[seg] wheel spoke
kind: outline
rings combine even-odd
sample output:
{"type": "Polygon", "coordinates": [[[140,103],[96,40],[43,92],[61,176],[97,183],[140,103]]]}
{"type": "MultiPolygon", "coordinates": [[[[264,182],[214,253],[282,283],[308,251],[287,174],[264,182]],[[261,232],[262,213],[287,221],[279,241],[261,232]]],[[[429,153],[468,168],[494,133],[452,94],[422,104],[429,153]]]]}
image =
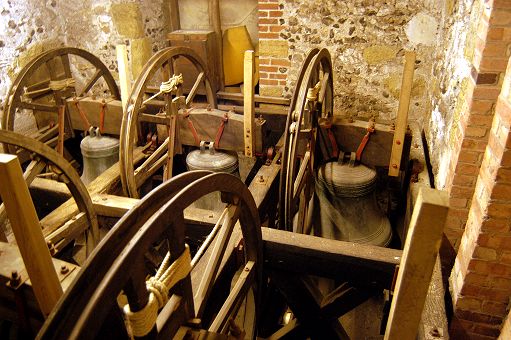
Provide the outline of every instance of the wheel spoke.
{"type": "Polygon", "coordinates": [[[43,171],[47,164],[44,160],[38,159],[36,160],[32,160],[25,170],[23,174],[23,176],[26,182],[27,182],[27,186],[31,186],[30,185],[36,177],[38,175],[43,171]]]}
{"type": "Polygon", "coordinates": [[[66,78],[72,78],[72,75],[70,65],[69,54],[65,53],[60,56],[66,78]]]}
{"type": "Polygon", "coordinates": [[[103,71],[100,69],[96,69],[96,71],[91,79],[87,82],[85,86],[81,92],[78,96],[79,97],[81,97],[91,89],[95,84],[98,80],[99,78],[103,76],[103,71]]]}
{"type": "Polygon", "coordinates": [[[324,101],[325,97],[327,93],[327,86],[329,82],[330,74],[330,73],[326,71],[323,75],[323,79],[321,80],[321,84],[320,91],[318,97],[318,101],[321,105],[324,101]]]}
{"type": "Polygon", "coordinates": [[[44,89],[48,89],[49,91],[49,84],[51,79],[49,79],[47,80],[41,81],[24,87],[24,95],[30,95],[30,93],[44,89]]]}
{"type": "Polygon", "coordinates": [[[255,277],[255,263],[252,261],[248,261],[242,271],[237,281],[222,307],[216,316],[208,330],[217,333],[223,330],[228,320],[239,308],[242,301],[246,296],[254,281],[255,277]]]}
{"type": "Polygon", "coordinates": [[[52,112],[58,112],[58,107],[53,105],[48,105],[36,103],[31,103],[23,101],[22,101],[19,106],[20,109],[27,109],[39,111],[52,112]]]}
{"type": "Polygon", "coordinates": [[[28,89],[23,93],[23,97],[26,98],[30,98],[28,99],[34,100],[38,99],[51,93],[52,93],[52,89],[48,87],[44,87],[39,89],[30,91],[28,89]]]}
{"type": "Polygon", "coordinates": [[[168,136],[165,140],[150,156],[134,171],[135,181],[137,184],[137,188],[141,185],[149,178],[160,168],[161,168],[166,161],[166,155],[169,142],[168,136]]]}
{"type": "Polygon", "coordinates": [[[216,236],[221,227],[229,208],[227,206],[222,212],[217,222],[206,239],[202,244],[198,251],[196,253],[193,259],[191,264],[192,270],[197,264],[200,260],[216,236]]]}
{"type": "Polygon", "coordinates": [[[187,97],[186,98],[186,105],[188,108],[190,104],[193,100],[202,81],[203,82],[205,78],[205,73],[203,70],[198,76],[187,97]]]}
{"type": "Polygon", "coordinates": [[[240,214],[240,207],[237,205],[230,205],[226,214],[221,228],[216,238],[206,269],[199,284],[198,288],[194,296],[194,303],[197,317],[200,318],[205,309],[206,303],[205,303],[209,296],[213,287],[213,283],[216,278],[220,268],[229,239],[240,214]]]}

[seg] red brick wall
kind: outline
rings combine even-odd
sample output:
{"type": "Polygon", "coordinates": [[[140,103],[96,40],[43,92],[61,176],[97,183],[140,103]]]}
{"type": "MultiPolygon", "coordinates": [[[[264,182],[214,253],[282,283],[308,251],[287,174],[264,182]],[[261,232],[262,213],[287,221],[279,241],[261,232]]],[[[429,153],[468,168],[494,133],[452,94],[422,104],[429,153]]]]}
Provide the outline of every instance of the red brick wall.
{"type": "MultiPolygon", "coordinates": [[[[459,338],[466,336],[473,338],[498,338],[504,319],[507,314],[511,293],[511,137],[510,133],[511,123],[511,95],[509,89],[511,85],[511,62],[509,54],[505,54],[509,65],[506,75],[501,81],[502,91],[496,102],[491,129],[487,131],[488,139],[475,187],[474,198],[470,207],[465,233],[462,238],[451,277],[451,286],[455,316],[451,329],[452,337],[459,338]]],[[[492,17],[501,18],[503,12],[511,20],[511,1],[495,1],[495,8],[492,17]],[[503,3],[510,6],[504,10],[497,6],[503,3]]],[[[493,66],[492,71],[500,72],[501,66],[493,66]]]]}
{"type": "Polygon", "coordinates": [[[259,74],[260,94],[265,95],[282,96],[286,82],[289,64],[287,49],[281,48],[284,43],[287,47],[287,42],[279,38],[280,32],[283,28],[282,9],[284,5],[279,3],[279,0],[258,0],[258,23],[260,47],[259,52],[259,74]]]}
{"type": "Polygon", "coordinates": [[[456,250],[458,246],[465,227],[475,188],[475,180],[482,162],[485,149],[487,145],[496,102],[502,86],[511,44],[511,1],[507,0],[494,1],[494,7],[490,1],[485,2],[483,12],[477,25],[477,36],[473,37],[475,41],[472,76],[468,83],[463,99],[466,103],[467,113],[461,116],[459,130],[463,134],[455,148],[459,150],[457,161],[451,162],[453,175],[450,190],[450,204],[451,208],[448,216],[445,233],[456,250]]]}

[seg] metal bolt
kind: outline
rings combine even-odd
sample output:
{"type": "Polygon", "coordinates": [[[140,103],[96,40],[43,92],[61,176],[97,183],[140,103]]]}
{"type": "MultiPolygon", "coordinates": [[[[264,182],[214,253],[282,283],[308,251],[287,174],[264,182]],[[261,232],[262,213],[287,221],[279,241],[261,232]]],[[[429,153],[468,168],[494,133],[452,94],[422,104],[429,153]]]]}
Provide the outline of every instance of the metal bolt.
{"type": "Polygon", "coordinates": [[[401,143],[400,139],[399,141],[398,139],[396,142],[397,145],[400,145],[401,143]]]}
{"type": "Polygon", "coordinates": [[[62,265],[60,269],[60,273],[63,274],[67,274],[69,271],[68,267],[66,265],[62,265]]]}
{"type": "Polygon", "coordinates": [[[15,270],[14,269],[11,273],[11,277],[10,282],[11,287],[15,287],[19,285],[20,281],[20,277],[17,271],[15,270]]]}
{"type": "Polygon", "coordinates": [[[244,271],[245,270],[247,273],[250,269],[247,267],[245,267],[244,271]]]}
{"type": "Polygon", "coordinates": [[[397,168],[397,164],[392,164],[392,166],[395,170],[397,168]]]}
{"type": "Polygon", "coordinates": [[[263,175],[260,175],[259,180],[259,182],[264,182],[264,178],[263,175]]]}

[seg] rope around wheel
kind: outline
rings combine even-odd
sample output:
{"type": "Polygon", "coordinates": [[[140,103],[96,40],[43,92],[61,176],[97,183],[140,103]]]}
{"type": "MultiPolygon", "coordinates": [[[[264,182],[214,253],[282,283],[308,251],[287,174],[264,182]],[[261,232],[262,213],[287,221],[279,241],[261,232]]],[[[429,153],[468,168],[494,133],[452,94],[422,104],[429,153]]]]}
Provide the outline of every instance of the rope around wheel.
{"type": "Polygon", "coordinates": [[[183,79],[182,74],[178,74],[180,75],[175,75],[171,77],[168,81],[162,82],[160,86],[160,91],[155,94],[144,101],[143,104],[144,105],[151,100],[163,93],[171,93],[171,92],[176,90],[178,86],[179,85],[183,83],[183,79]]]}
{"type": "Polygon", "coordinates": [[[158,310],[162,308],[169,300],[168,292],[173,286],[186,277],[191,272],[191,257],[188,245],[185,245],[185,249],[181,255],[170,265],[170,252],[168,252],[155,275],[146,281],[146,288],[150,294],[148,302],[142,310],[133,313],[127,303],[124,307],[124,313],[132,331],[133,336],[140,337],[148,334],[154,326],[156,322],[158,314],[158,310]]]}

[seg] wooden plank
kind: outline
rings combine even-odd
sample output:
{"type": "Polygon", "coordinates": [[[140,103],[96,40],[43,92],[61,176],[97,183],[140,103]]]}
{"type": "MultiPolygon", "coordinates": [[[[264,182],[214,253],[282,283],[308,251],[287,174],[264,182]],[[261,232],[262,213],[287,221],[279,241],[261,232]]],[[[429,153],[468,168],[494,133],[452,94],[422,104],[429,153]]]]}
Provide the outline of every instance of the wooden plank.
{"type": "Polygon", "coordinates": [[[419,193],[414,209],[408,233],[398,274],[385,335],[385,339],[411,339],[416,337],[421,316],[433,269],[436,259],[448,210],[448,196],[446,192],[423,188],[419,193]]]}
{"type": "Polygon", "coordinates": [[[245,156],[252,157],[255,153],[255,121],[254,82],[254,61],[255,63],[254,51],[250,50],[246,50],[244,56],[244,127],[243,131],[245,144],[244,150],[245,156]]]}
{"type": "Polygon", "coordinates": [[[267,209],[271,198],[269,194],[270,190],[276,189],[278,182],[277,178],[280,172],[280,164],[274,163],[267,165],[263,165],[259,170],[249,186],[249,189],[260,212],[260,213],[267,209]]]}
{"type": "MultiPolygon", "coordinates": [[[[106,103],[104,122],[104,134],[109,134],[117,136],[120,134],[120,129],[123,116],[121,102],[117,100],[108,99],[104,102],[106,103]]],[[[98,127],[100,124],[100,113],[103,103],[103,99],[93,99],[90,97],[86,97],[79,100],[79,106],[86,115],[91,125],[98,127]]],[[[70,119],[73,129],[84,131],[84,129],[82,121],[74,99],[68,99],[66,104],[70,119]]]]}
{"type": "Polygon", "coordinates": [[[448,339],[448,329],[449,329],[446,312],[445,301],[445,290],[442,278],[442,273],[440,256],[437,256],[432,276],[424,306],[419,327],[418,340],[432,339],[432,334],[436,332],[441,335],[437,339],[448,339]]]}
{"type": "MultiPolygon", "coordinates": [[[[193,109],[189,111],[189,119],[191,120],[200,140],[210,141],[214,141],[219,128],[224,118],[225,111],[210,109],[212,110],[202,109],[193,109]]],[[[225,124],[222,136],[218,148],[222,150],[237,151],[244,151],[244,138],[243,134],[244,124],[244,119],[242,115],[236,114],[231,112],[228,116],[228,120],[225,124]]],[[[184,117],[182,112],[179,113],[179,140],[182,145],[196,145],[195,139],[189,125],[188,119],[184,117]]],[[[262,147],[263,143],[262,139],[265,122],[257,122],[255,125],[254,133],[257,138],[255,148],[255,152],[262,152],[262,147]]]]}
{"type": "Polygon", "coordinates": [[[48,315],[56,304],[63,292],[52,262],[50,254],[44,238],[41,231],[37,215],[26,184],[23,178],[23,174],[17,157],[12,155],[0,154],[0,176],[2,183],[0,187],[0,195],[4,202],[19,249],[28,272],[34,285],[34,291],[40,307],[44,315],[48,315]]]}
{"type": "Polygon", "coordinates": [[[389,176],[397,177],[399,174],[401,160],[401,156],[403,151],[404,139],[408,124],[408,113],[412,89],[416,55],[414,51],[405,51],[405,65],[402,80],[399,104],[396,121],[394,138],[393,139],[392,150],[389,167],[389,176]]]}
{"type": "Polygon", "coordinates": [[[126,213],[130,209],[134,207],[140,200],[138,199],[106,194],[98,194],[92,197],[91,197],[93,204],[94,208],[97,214],[101,216],[114,217],[120,217],[126,213]]]}
{"type": "Polygon", "coordinates": [[[121,114],[125,110],[131,88],[131,79],[129,71],[129,67],[127,49],[126,45],[122,44],[118,44],[120,45],[116,45],[116,51],[118,66],[119,78],[121,99],[122,105],[122,109],[121,114]]]}
{"type": "MultiPolygon", "coordinates": [[[[362,154],[361,161],[364,164],[369,166],[388,167],[392,148],[392,141],[394,137],[394,131],[390,125],[377,123],[375,125],[375,132],[370,135],[370,138],[362,154]]],[[[355,152],[367,131],[369,122],[360,120],[350,120],[338,117],[334,117],[332,128],[338,146],[341,151],[351,152],[355,152]]],[[[408,152],[411,142],[411,135],[407,133],[404,139],[403,163],[408,160],[408,152]]]]}
{"type": "Polygon", "coordinates": [[[369,245],[333,240],[307,235],[293,233],[281,230],[271,229],[263,227],[262,231],[265,266],[270,269],[286,270],[290,272],[307,274],[347,281],[361,287],[390,289],[392,282],[395,266],[400,263],[402,252],[398,250],[369,245]]]}
{"type": "MultiPolygon", "coordinates": [[[[274,104],[286,106],[290,106],[290,99],[282,97],[262,96],[258,94],[254,94],[254,101],[257,103],[274,104]]],[[[221,99],[237,101],[243,101],[245,96],[241,93],[235,93],[219,91],[218,90],[217,95],[218,99],[221,99]]]]}

